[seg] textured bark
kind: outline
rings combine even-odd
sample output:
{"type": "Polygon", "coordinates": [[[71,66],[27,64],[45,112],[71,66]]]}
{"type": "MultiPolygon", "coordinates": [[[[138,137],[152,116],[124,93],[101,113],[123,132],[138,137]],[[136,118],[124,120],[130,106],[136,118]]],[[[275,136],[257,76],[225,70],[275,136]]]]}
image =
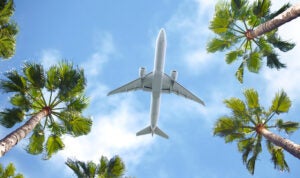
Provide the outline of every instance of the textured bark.
{"type": "Polygon", "coordinates": [[[274,144],[280,147],[281,147],[288,152],[299,159],[300,159],[300,145],[293,142],[289,140],[275,134],[271,132],[264,128],[261,128],[259,131],[259,133],[274,144]]]}
{"type": "Polygon", "coordinates": [[[285,11],[272,19],[258,26],[258,27],[251,31],[249,37],[250,35],[251,39],[255,38],[263,34],[273,30],[286,23],[300,16],[300,3],[289,8],[285,11]]]}
{"type": "Polygon", "coordinates": [[[21,140],[26,137],[27,134],[32,131],[35,127],[41,120],[43,118],[49,114],[49,110],[45,109],[43,109],[38,113],[30,118],[26,123],[14,131],[9,134],[4,138],[0,141],[0,158],[21,140]]]}

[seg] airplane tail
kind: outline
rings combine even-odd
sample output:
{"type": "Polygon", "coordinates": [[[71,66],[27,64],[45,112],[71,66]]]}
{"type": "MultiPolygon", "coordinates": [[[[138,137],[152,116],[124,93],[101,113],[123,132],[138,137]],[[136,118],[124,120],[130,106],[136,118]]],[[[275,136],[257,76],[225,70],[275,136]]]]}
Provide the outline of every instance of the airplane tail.
{"type": "Polygon", "coordinates": [[[149,126],[136,133],[136,136],[138,136],[152,133],[153,135],[153,133],[167,139],[170,137],[162,131],[162,130],[157,127],[154,129],[154,132],[152,132],[151,126],[149,126]]]}

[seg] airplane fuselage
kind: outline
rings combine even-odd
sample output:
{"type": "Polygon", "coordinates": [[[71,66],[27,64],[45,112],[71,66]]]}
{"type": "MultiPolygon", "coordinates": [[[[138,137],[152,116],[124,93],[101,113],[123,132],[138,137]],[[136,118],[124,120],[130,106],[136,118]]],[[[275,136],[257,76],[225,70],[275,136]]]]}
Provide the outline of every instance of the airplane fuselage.
{"type": "Polygon", "coordinates": [[[160,107],[160,98],[161,94],[162,82],[164,71],[165,56],[166,46],[166,38],[165,31],[163,30],[162,29],[159,33],[156,43],[155,56],[153,73],[152,92],[150,109],[151,117],[151,125],[152,135],[156,127],[158,118],[159,117],[160,107]]]}

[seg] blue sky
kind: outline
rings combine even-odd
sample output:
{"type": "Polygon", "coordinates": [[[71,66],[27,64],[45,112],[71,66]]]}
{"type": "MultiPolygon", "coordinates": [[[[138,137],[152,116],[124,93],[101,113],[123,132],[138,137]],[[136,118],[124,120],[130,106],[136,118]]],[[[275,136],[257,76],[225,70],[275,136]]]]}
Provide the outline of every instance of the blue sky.
{"type": "MultiPolygon", "coordinates": [[[[0,61],[1,72],[20,67],[24,61],[40,62],[46,67],[56,63],[62,59],[67,59],[84,68],[88,82],[86,94],[90,97],[90,105],[85,114],[93,117],[94,124],[90,134],[78,138],[64,136],[65,149],[46,162],[41,155],[35,156],[27,154],[24,148],[29,138],[21,142],[1,159],[0,163],[14,162],[18,171],[30,178],[51,178],[55,177],[66,178],[75,176],[63,163],[69,157],[85,161],[89,160],[98,161],[102,155],[111,157],[117,154],[123,158],[127,166],[126,175],[141,178],[181,178],[185,177],[196,178],[219,178],[250,177],[261,178],[270,177],[277,178],[300,177],[299,160],[286,153],[286,159],[291,169],[290,174],[274,170],[268,152],[264,149],[256,164],[255,176],[250,175],[242,163],[241,155],[237,150],[236,144],[226,144],[220,137],[213,137],[212,128],[217,118],[230,113],[222,103],[224,99],[235,96],[242,97],[243,89],[254,88],[258,90],[262,104],[268,108],[277,90],[285,89],[293,103],[290,112],[280,117],[299,122],[300,93],[299,95],[300,65],[298,57],[299,45],[289,53],[279,53],[282,60],[289,68],[280,71],[272,70],[263,67],[259,75],[246,72],[243,86],[233,76],[239,64],[226,65],[223,53],[207,54],[205,48],[206,43],[213,35],[207,28],[214,11],[214,2],[202,0],[122,1],[107,1],[91,0],[87,1],[73,0],[60,1],[56,0],[48,1],[28,0],[26,1],[16,1],[16,11],[14,17],[19,26],[20,30],[17,40],[17,54],[9,61],[0,61]],[[172,69],[178,70],[178,81],[205,101],[206,107],[174,95],[163,95],[161,103],[161,113],[157,125],[170,136],[169,140],[150,136],[136,137],[135,133],[149,124],[150,93],[138,92],[128,93],[107,97],[109,91],[138,77],[139,66],[145,66],[147,71],[151,71],[153,67],[155,40],[160,28],[165,28],[167,36],[167,46],[165,72],[169,74],[172,69]]],[[[279,29],[282,38],[292,40],[299,44],[300,38],[297,31],[299,27],[299,18],[279,29]]],[[[296,131],[293,135],[280,134],[300,144],[300,132],[296,131]]],[[[7,95],[1,95],[1,109],[8,105],[7,95]]],[[[0,134],[2,138],[11,130],[0,127],[0,134]]],[[[285,2],[276,2],[273,9],[277,8],[285,2]]]]}

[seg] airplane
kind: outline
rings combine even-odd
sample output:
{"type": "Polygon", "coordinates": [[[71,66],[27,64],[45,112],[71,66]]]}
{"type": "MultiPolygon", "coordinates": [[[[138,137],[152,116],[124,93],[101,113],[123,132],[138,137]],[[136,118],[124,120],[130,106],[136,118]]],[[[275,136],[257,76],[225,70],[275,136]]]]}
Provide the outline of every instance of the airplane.
{"type": "Polygon", "coordinates": [[[120,87],[114,90],[110,91],[107,95],[112,95],[117,93],[133,91],[137,90],[141,90],[145,91],[152,92],[150,110],[150,114],[151,124],[147,127],[136,133],[136,137],[137,136],[148,134],[155,134],[167,139],[170,137],[160,129],[157,125],[157,121],[159,116],[160,108],[160,99],[161,93],[173,93],[186,98],[192,100],[205,106],[204,102],[199,98],[195,95],[186,89],[176,81],[178,75],[177,71],[173,70],[170,76],[164,73],[165,54],[167,42],[166,44],[166,34],[164,29],[162,28],[159,32],[156,42],[155,57],[154,63],[154,67],[153,71],[147,74],[144,67],[139,67],[139,78],[120,87]]]}

